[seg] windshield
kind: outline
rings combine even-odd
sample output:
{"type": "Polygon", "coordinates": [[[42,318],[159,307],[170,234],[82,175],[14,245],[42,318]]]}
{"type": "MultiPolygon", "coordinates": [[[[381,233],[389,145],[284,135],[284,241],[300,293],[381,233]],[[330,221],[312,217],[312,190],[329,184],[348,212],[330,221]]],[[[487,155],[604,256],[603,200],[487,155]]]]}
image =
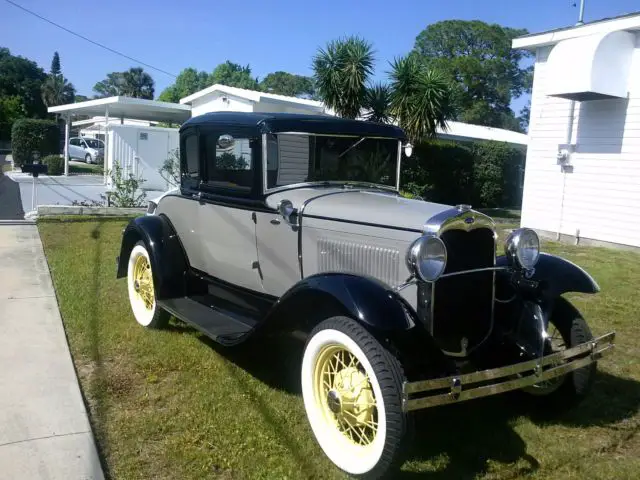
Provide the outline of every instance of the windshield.
{"type": "Polygon", "coordinates": [[[94,148],[98,149],[104,147],[104,144],[100,140],[88,138],[83,139],[86,141],[88,148],[94,148]]]}
{"type": "Polygon", "coordinates": [[[390,187],[396,187],[398,147],[398,140],[363,137],[347,137],[293,134],[273,134],[268,136],[267,155],[267,188],[275,188],[297,183],[330,181],[335,182],[362,182],[382,185],[390,187]]]}

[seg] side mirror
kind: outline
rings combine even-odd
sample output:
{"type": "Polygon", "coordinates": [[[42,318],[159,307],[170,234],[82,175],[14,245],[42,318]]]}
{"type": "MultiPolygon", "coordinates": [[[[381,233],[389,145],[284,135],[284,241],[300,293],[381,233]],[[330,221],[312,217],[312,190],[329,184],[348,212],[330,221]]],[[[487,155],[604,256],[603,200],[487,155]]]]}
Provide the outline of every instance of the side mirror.
{"type": "Polygon", "coordinates": [[[279,213],[289,225],[297,225],[297,209],[294,208],[292,202],[288,200],[284,199],[279,202],[277,208],[279,213]]]}

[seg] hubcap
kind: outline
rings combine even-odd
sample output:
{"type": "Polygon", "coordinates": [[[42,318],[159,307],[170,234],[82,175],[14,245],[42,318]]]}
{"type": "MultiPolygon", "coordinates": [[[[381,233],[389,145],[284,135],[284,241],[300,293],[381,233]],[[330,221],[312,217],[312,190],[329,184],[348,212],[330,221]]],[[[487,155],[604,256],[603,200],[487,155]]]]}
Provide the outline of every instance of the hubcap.
{"type": "Polygon", "coordinates": [[[154,290],[150,264],[147,258],[143,255],[139,255],[135,261],[133,271],[133,284],[136,295],[143,304],[147,310],[152,310],[154,302],[154,290]]]}
{"type": "Polygon", "coordinates": [[[327,346],[319,353],[315,369],[315,378],[316,400],[317,406],[322,412],[326,421],[349,441],[359,446],[366,446],[372,443],[375,439],[378,427],[377,405],[369,377],[360,362],[352,353],[341,346],[327,346]]]}

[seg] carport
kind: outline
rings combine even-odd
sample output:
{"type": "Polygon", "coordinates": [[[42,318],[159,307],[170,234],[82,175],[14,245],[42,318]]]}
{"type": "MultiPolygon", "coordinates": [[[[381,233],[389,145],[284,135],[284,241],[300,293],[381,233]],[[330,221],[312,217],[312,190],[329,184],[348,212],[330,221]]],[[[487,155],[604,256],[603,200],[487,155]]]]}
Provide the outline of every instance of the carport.
{"type": "MultiPolygon", "coordinates": [[[[65,143],[64,154],[65,164],[64,175],[67,176],[69,171],[69,154],[68,149],[71,123],[75,117],[82,116],[94,117],[99,116],[104,117],[105,125],[105,160],[107,156],[109,134],[109,119],[118,118],[122,124],[125,118],[148,121],[164,122],[181,124],[191,117],[191,107],[186,105],[120,96],[105,98],[56,106],[48,108],[48,112],[61,115],[65,122],[65,143]]],[[[107,172],[105,167],[104,180],[106,184],[107,172]]]]}

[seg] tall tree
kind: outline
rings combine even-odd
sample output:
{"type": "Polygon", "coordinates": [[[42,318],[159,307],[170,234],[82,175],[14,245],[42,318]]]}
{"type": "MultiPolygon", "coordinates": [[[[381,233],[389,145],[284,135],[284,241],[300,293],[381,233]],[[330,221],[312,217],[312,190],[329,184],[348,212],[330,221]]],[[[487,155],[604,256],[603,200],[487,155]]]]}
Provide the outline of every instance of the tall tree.
{"type": "Polygon", "coordinates": [[[417,36],[413,53],[429,67],[438,69],[452,81],[455,88],[458,107],[457,119],[465,122],[496,127],[517,128],[518,122],[514,122],[515,116],[510,107],[511,100],[530,90],[531,82],[531,67],[521,67],[521,62],[532,54],[523,50],[512,50],[511,43],[513,38],[528,33],[523,29],[515,29],[479,21],[447,20],[430,25],[417,36]]]}
{"type": "Polygon", "coordinates": [[[253,90],[258,90],[258,79],[253,77],[252,76],[250,65],[242,66],[227,60],[226,62],[218,65],[213,71],[210,76],[209,81],[211,85],[216,84],[220,84],[235,87],[253,90]]]}
{"type": "Polygon", "coordinates": [[[362,38],[353,36],[329,42],[325,49],[320,48],[313,59],[313,68],[315,75],[316,88],[320,97],[328,107],[333,109],[338,115],[347,118],[357,118],[365,102],[367,81],[373,70],[374,57],[371,44],[362,38]]]}
{"type": "Polygon", "coordinates": [[[259,84],[260,90],[269,93],[279,94],[288,96],[312,98],[315,96],[315,88],[313,79],[305,76],[297,75],[282,71],[277,71],[267,75],[259,84]]]}
{"type": "Polygon", "coordinates": [[[180,99],[188,96],[211,85],[210,75],[203,71],[199,71],[194,68],[185,68],[178,76],[173,84],[163,90],[158,99],[162,101],[178,103],[180,99]]]}
{"type": "Polygon", "coordinates": [[[55,52],[51,63],[51,70],[42,86],[42,98],[44,103],[49,107],[74,102],[75,94],[75,88],[62,74],[60,59],[58,52],[55,52]]]}
{"type": "MultiPolygon", "coordinates": [[[[11,55],[9,49],[0,47],[0,98],[7,97],[19,97],[21,106],[24,116],[33,117],[44,117],[46,114],[46,107],[42,100],[41,92],[42,84],[47,77],[44,71],[34,62],[23,57],[11,55]]],[[[13,99],[12,104],[16,102],[13,99]]]]}
{"type": "Polygon", "coordinates": [[[145,99],[153,99],[154,95],[154,81],[152,76],[139,67],[131,67],[128,71],[122,72],[112,72],[107,74],[107,78],[95,84],[93,89],[98,98],[113,96],[126,96],[145,99]]]}
{"type": "Polygon", "coordinates": [[[428,68],[414,56],[410,55],[396,60],[391,64],[392,69],[390,73],[391,85],[390,112],[397,119],[399,126],[403,128],[412,141],[417,142],[434,136],[438,128],[446,129],[446,121],[454,116],[455,112],[453,93],[449,82],[445,75],[436,70],[428,68]]]}

